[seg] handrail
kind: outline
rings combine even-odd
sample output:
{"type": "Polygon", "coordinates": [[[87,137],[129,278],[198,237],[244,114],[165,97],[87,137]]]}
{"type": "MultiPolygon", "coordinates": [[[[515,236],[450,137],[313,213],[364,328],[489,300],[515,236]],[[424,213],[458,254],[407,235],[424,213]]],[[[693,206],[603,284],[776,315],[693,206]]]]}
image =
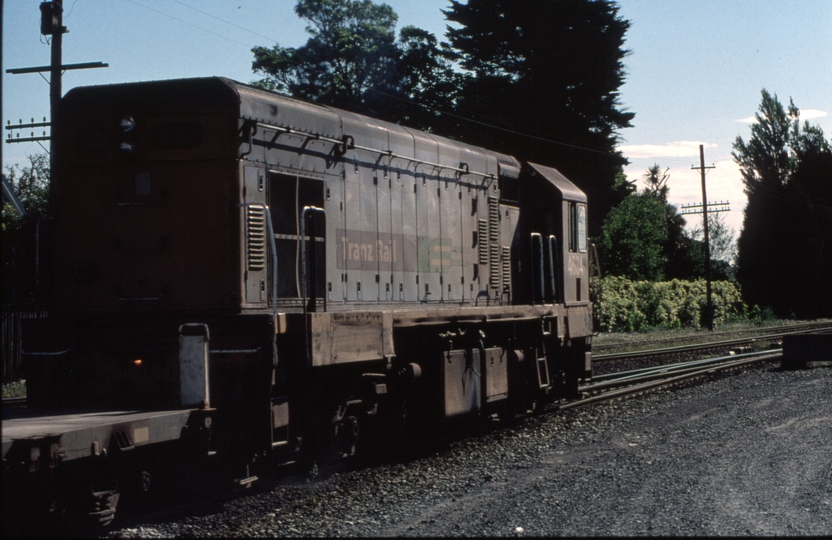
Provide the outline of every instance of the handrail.
{"type": "Polygon", "coordinates": [[[471,171],[469,165],[464,162],[460,162],[459,167],[455,167],[436,163],[412,157],[397,154],[389,150],[385,150],[368,147],[355,144],[353,135],[344,135],[343,139],[338,139],[282,126],[278,126],[258,121],[254,125],[261,128],[278,131],[289,134],[301,135],[306,137],[331,143],[339,146],[339,151],[342,155],[349,149],[356,149],[388,156],[392,159],[399,159],[414,163],[452,171],[462,174],[472,174],[492,179],[496,178],[494,174],[475,171],[471,171]]]}
{"type": "MultiPolygon", "coordinates": [[[[301,284],[304,315],[307,313],[307,277],[306,242],[306,219],[309,214],[314,213],[322,214],[326,219],[326,213],[324,209],[313,206],[305,206],[302,211],[301,218],[301,228],[300,232],[301,250],[301,284]]],[[[316,302],[316,297],[312,300],[316,302]]]]}
{"type": "MultiPolygon", "coordinates": [[[[237,206],[253,206],[262,208],[265,214],[265,219],[270,242],[272,265],[272,322],[276,325],[277,305],[277,293],[278,273],[277,275],[278,264],[275,241],[269,207],[265,204],[260,202],[253,201],[251,202],[243,202],[237,206]]],[[[276,331],[273,334],[273,365],[277,366],[278,361],[276,341],[276,331]]]]}
{"type": "MultiPolygon", "coordinates": [[[[301,239],[301,280],[302,298],[305,330],[305,335],[304,340],[306,345],[307,361],[311,366],[311,355],[309,339],[308,323],[308,309],[306,295],[307,297],[307,272],[306,249],[306,217],[312,213],[321,213],[326,219],[326,213],[324,209],[313,206],[305,206],[302,211],[301,216],[301,229],[300,233],[301,239]]],[[[317,300],[313,294],[312,301],[316,303],[317,300]]],[[[324,295],[324,303],[327,299],[324,295]]]]}

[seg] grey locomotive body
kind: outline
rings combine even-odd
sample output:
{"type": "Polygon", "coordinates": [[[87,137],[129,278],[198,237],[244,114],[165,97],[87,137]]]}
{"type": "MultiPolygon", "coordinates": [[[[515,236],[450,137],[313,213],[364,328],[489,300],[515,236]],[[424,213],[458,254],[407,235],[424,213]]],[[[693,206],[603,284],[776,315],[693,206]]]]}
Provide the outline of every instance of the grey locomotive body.
{"type": "MultiPolygon", "coordinates": [[[[591,375],[590,348],[592,331],[584,194],[554,169],[393,124],[264,92],[226,79],[212,78],[75,88],[64,97],[55,141],[54,208],[54,287],[52,316],[24,328],[29,407],[94,407],[106,410],[168,410],[167,420],[138,419],[79,432],[59,427],[51,440],[32,435],[4,438],[4,459],[22,455],[32,476],[47,466],[42,460],[113,459],[105,450],[182,444],[184,458],[221,460],[240,481],[250,481],[262,464],[286,463],[300,456],[350,456],[371,432],[380,438],[409,427],[415,420],[524,413],[557,396],[577,392],[578,381],[591,375]]],[[[141,463],[130,468],[148,474],[141,463]]]]}

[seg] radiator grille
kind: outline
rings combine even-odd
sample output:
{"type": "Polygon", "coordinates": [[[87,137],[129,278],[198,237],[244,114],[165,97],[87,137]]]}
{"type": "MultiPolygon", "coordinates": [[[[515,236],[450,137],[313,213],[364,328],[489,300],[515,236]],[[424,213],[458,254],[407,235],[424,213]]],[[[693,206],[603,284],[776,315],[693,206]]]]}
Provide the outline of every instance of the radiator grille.
{"type": "Polygon", "coordinates": [[[498,199],[493,197],[488,197],[489,215],[489,239],[492,241],[499,241],[500,234],[499,225],[499,212],[498,199]]]}
{"type": "Polygon", "coordinates": [[[498,289],[501,287],[501,267],[500,262],[501,254],[499,246],[491,246],[490,255],[490,266],[489,270],[490,282],[491,287],[498,289]]]}
{"type": "Polygon", "coordinates": [[[253,271],[263,270],[265,268],[266,252],[266,231],[265,212],[264,208],[257,206],[247,206],[247,258],[248,270],[253,271]]]}
{"type": "Polygon", "coordinates": [[[506,246],[502,246],[502,270],[503,288],[508,287],[511,282],[511,274],[510,247],[506,246]]]}
{"type": "Polygon", "coordinates": [[[484,265],[488,264],[489,260],[488,245],[489,247],[488,238],[488,221],[481,219],[478,222],[477,238],[478,250],[478,261],[480,265],[484,265]]]}

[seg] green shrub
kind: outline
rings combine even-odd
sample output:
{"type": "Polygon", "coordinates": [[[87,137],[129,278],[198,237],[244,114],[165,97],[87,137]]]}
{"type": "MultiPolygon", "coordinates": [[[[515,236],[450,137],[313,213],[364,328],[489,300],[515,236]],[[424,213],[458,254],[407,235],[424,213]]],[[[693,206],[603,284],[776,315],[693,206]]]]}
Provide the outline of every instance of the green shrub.
{"type": "MultiPolygon", "coordinates": [[[[600,324],[599,331],[641,331],[650,328],[674,329],[679,328],[699,328],[706,324],[705,314],[707,303],[706,282],[702,280],[688,281],[676,280],[663,282],[633,281],[617,276],[593,278],[590,283],[596,317],[600,324]]],[[[763,321],[768,313],[756,307],[749,311],[743,302],[737,284],[726,281],[714,281],[712,285],[712,300],[714,312],[714,325],[724,324],[730,320],[747,317],[763,321]]]]}

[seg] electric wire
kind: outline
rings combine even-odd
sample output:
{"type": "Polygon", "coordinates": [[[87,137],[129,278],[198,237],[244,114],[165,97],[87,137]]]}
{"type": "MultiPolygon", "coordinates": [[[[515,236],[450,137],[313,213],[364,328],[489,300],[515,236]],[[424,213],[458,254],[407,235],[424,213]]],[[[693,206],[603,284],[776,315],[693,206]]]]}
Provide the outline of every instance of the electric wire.
{"type": "Polygon", "coordinates": [[[244,46],[248,48],[252,48],[252,46],[214,31],[189,22],[164,12],[140,3],[135,0],[126,0],[133,4],[144,8],[169,18],[215,35],[244,46]]]}
{"type": "Polygon", "coordinates": [[[179,0],[172,0],[176,3],[209,17],[249,33],[268,40],[278,43],[278,40],[271,37],[256,32],[250,29],[243,27],[221,18],[211,14],[189,5],[179,0]]]}

